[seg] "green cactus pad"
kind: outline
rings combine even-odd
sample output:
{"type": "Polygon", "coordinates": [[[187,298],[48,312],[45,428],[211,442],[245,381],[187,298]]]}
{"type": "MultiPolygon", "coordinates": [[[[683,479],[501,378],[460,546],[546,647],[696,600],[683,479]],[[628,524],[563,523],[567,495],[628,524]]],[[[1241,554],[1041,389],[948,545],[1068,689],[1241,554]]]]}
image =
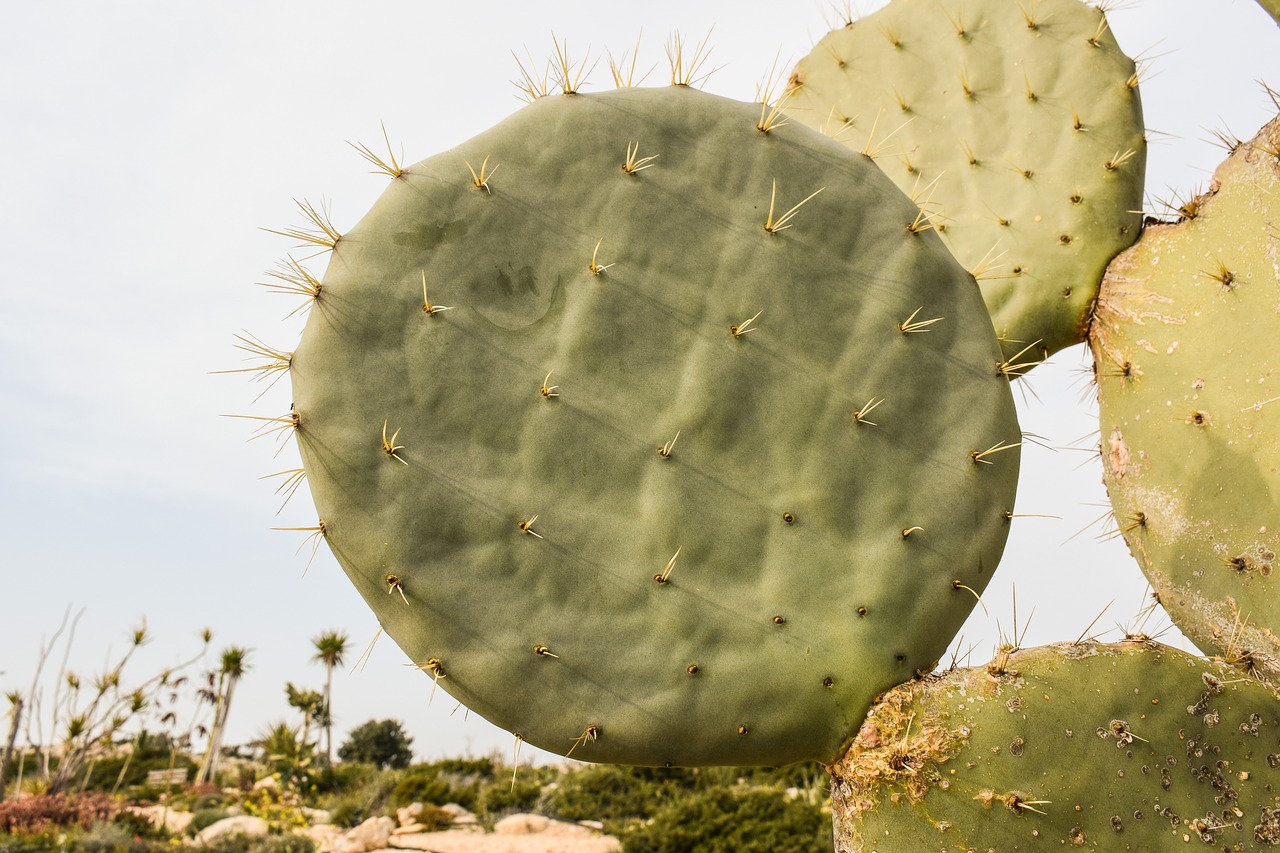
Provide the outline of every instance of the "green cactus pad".
{"type": "Polygon", "coordinates": [[[955,670],[896,687],[874,707],[848,754],[832,769],[837,851],[890,853],[1063,850],[1148,851],[1181,849],[1258,850],[1280,844],[1280,813],[1276,793],[1280,775],[1280,707],[1266,687],[1231,668],[1144,640],[1110,645],[1091,643],[1065,644],[1005,654],[986,667],[955,670]]]}
{"type": "Polygon", "coordinates": [[[937,212],[944,241],[968,269],[976,271],[1005,352],[1029,362],[1083,340],[1088,314],[1108,261],[1137,238],[1140,229],[1146,146],[1134,63],[1118,48],[1101,11],[1076,0],[964,0],[895,0],[878,12],[828,34],[796,67],[785,104],[793,118],[834,135],[851,148],[869,153],[901,188],[937,212]]]}
{"type": "Polygon", "coordinates": [[[1277,118],[1249,142],[1241,144],[1215,174],[1210,191],[1183,208],[1195,217],[1175,225],[1152,226],[1137,245],[1115,259],[1104,282],[1090,339],[1099,389],[1104,476],[1119,528],[1174,622],[1203,650],[1250,665],[1274,684],[1280,684],[1280,578],[1272,574],[1280,544],[1280,280],[1276,258],[1280,245],[1280,122],[1277,118]]]}
{"type": "Polygon", "coordinates": [[[455,149],[409,167],[336,247],[292,366],[300,448],[327,542],[390,636],[450,695],[531,744],[586,760],[652,765],[767,764],[836,756],[878,692],[934,664],[975,601],[952,581],[980,590],[997,567],[1017,477],[1020,435],[994,335],[976,287],[933,234],[912,232],[917,210],[870,162],[802,126],[758,131],[758,107],[676,87],[545,97],[455,149]]]}

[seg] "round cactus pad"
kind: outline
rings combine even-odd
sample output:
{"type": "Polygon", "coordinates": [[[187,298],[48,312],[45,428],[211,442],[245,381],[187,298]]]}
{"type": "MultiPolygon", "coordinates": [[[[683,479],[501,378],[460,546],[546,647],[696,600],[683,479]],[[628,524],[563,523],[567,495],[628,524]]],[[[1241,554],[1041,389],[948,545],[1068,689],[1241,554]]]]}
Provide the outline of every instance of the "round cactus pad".
{"type": "Polygon", "coordinates": [[[897,687],[876,705],[846,757],[833,770],[838,852],[918,853],[922,851],[1060,851],[1264,850],[1280,844],[1280,812],[1274,790],[1280,767],[1280,711],[1270,690],[1232,668],[1144,640],[1108,645],[1084,641],[1003,654],[986,667],[957,670],[897,687]]]}
{"type": "Polygon", "coordinates": [[[901,188],[929,205],[946,244],[977,275],[1006,355],[1028,362],[1083,340],[1088,314],[1108,261],[1137,238],[1140,229],[1146,146],[1134,63],[1118,48],[1101,11],[1078,0],[894,0],[879,11],[828,34],[796,67],[785,103],[791,117],[835,136],[855,151],[867,152],[901,188]]]}
{"type": "Polygon", "coordinates": [[[998,564],[1014,499],[1020,435],[997,343],[977,287],[932,233],[912,231],[918,211],[872,163],[805,127],[758,131],[760,108],[673,86],[541,98],[491,130],[406,170],[336,246],[292,366],[300,449],[327,543],[387,632],[440,688],[524,741],[580,759],[647,765],[766,764],[833,758],[856,730],[875,694],[934,664],[998,564]]]}
{"type": "Polygon", "coordinates": [[[1176,225],[1151,226],[1137,245],[1116,258],[1103,285],[1091,338],[1099,390],[1104,476],[1119,530],[1173,620],[1201,649],[1247,665],[1274,685],[1280,685],[1280,578],[1274,574],[1280,543],[1280,275],[1276,272],[1280,238],[1280,119],[1275,119],[1251,141],[1241,143],[1216,172],[1209,192],[1183,207],[1193,217],[1176,225]]]}

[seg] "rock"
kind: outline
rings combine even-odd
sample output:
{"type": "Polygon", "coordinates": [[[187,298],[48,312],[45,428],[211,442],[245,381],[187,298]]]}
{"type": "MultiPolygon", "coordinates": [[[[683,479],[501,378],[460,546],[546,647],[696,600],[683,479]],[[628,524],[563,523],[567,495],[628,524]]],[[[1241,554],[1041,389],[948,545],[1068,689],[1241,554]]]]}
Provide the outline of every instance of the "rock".
{"type": "Polygon", "coordinates": [[[429,831],[425,825],[416,822],[408,824],[403,824],[392,830],[392,837],[409,834],[414,834],[425,833],[429,831]]]}
{"type": "Polygon", "coordinates": [[[332,843],[343,835],[343,828],[330,824],[318,824],[312,826],[294,829],[294,833],[309,838],[316,843],[318,850],[327,851],[331,849],[332,843]]]}
{"type": "Polygon", "coordinates": [[[364,853],[387,846],[396,822],[390,817],[382,816],[369,818],[358,826],[350,830],[340,838],[335,839],[329,849],[335,853],[364,853]]]}
{"type": "Polygon", "coordinates": [[[301,807],[301,812],[308,820],[311,825],[318,825],[329,824],[331,821],[331,816],[329,810],[301,807]]]}
{"type": "Polygon", "coordinates": [[[527,835],[538,834],[546,830],[552,822],[550,818],[544,816],[532,814],[514,814],[500,820],[495,823],[493,830],[494,834],[503,835],[527,835]]]}
{"type": "Polygon", "coordinates": [[[148,806],[130,806],[126,810],[145,819],[154,827],[164,829],[171,833],[180,834],[184,832],[194,816],[191,812],[177,810],[159,804],[148,806]]]}
{"type": "Polygon", "coordinates": [[[420,802],[414,802],[409,805],[396,810],[396,815],[398,823],[402,827],[417,823],[416,819],[423,811],[425,806],[420,802]]]}
{"type": "Polygon", "coordinates": [[[450,814],[453,824],[459,826],[478,825],[478,818],[471,812],[457,803],[449,803],[439,808],[444,811],[450,814]]]}
{"type": "Polygon", "coordinates": [[[276,789],[279,787],[279,783],[277,779],[273,774],[256,781],[253,786],[253,790],[270,789],[276,789]]]}
{"type": "Polygon", "coordinates": [[[582,820],[577,821],[577,825],[599,832],[603,832],[604,828],[603,822],[596,820],[582,820]]]}
{"type": "Polygon", "coordinates": [[[596,830],[576,823],[560,821],[536,814],[515,814],[502,819],[495,823],[493,831],[495,835],[541,835],[559,838],[592,837],[597,835],[596,830]]]}
{"type": "Polygon", "coordinates": [[[257,817],[240,815],[225,818],[206,827],[196,835],[197,842],[207,845],[216,839],[240,835],[250,837],[258,837],[267,835],[269,830],[267,822],[257,817]]]}

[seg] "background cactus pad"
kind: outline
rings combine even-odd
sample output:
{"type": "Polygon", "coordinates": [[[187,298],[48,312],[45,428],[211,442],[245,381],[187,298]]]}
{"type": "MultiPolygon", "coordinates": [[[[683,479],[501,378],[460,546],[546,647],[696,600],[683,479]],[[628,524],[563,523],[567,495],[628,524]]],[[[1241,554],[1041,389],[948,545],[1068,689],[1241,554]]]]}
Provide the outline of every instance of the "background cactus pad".
{"type": "Polygon", "coordinates": [[[991,267],[981,278],[982,290],[1007,356],[1028,348],[1037,358],[1083,340],[1089,310],[1108,261],[1137,238],[1140,228],[1146,145],[1134,63],[1118,48],[1101,11],[1076,0],[964,0],[895,0],[879,11],[828,34],[796,67],[785,104],[792,117],[836,136],[854,150],[868,152],[900,187],[929,201],[945,243],[969,270],[991,267]]]}
{"type": "Polygon", "coordinates": [[[1173,620],[1202,649],[1246,666],[1276,684],[1280,671],[1280,579],[1273,574],[1280,543],[1280,276],[1277,272],[1280,212],[1280,122],[1277,118],[1249,142],[1241,143],[1216,173],[1210,191],[1184,207],[1194,217],[1175,225],[1149,227],[1140,243],[1115,260],[1104,283],[1091,336],[1099,391],[1104,475],[1119,529],[1173,620]]]}
{"type": "Polygon", "coordinates": [[[587,760],[643,764],[771,764],[837,756],[878,692],[935,663],[997,564],[1012,510],[1020,436],[995,337],[975,283],[930,232],[917,230],[919,210],[866,159],[799,125],[760,131],[760,108],[677,87],[543,97],[491,130],[402,172],[358,225],[339,237],[292,366],[299,444],[327,543],[388,632],[439,687],[529,743],[587,760]]]}

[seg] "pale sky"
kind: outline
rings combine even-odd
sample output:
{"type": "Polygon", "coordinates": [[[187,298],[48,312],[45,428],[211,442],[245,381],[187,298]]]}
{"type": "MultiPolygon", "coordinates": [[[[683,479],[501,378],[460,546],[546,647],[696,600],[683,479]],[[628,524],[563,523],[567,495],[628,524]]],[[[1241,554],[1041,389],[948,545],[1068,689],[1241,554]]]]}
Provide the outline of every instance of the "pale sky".
{"type": "MultiPolygon", "coordinates": [[[[320,688],[324,670],[311,662],[310,638],[329,628],[350,632],[353,662],[378,625],[324,549],[304,578],[298,536],[269,528],[315,524],[309,496],[301,492],[279,516],[272,485],[258,477],[298,465],[291,447],[275,458],[267,441],[245,444],[252,425],[220,413],[282,413],[290,405],[286,382],[252,404],[261,387],[211,371],[242,366],[232,336],[245,330],[284,350],[293,349],[301,325],[280,320],[294,305],[253,285],[291,249],[288,241],[259,229],[299,225],[292,198],[326,199],[339,230],[357,221],[385,186],[345,141],[381,146],[381,121],[408,163],[451,148],[518,109],[514,52],[546,58],[553,33],[575,54],[631,51],[641,33],[641,67],[658,64],[649,83],[665,82],[664,41],[675,30],[695,42],[711,31],[715,72],[704,89],[750,101],[778,51],[788,67],[808,51],[836,16],[830,4],[749,1],[620,3],[579,2],[445,4],[388,0],[363,4],[122,2],[10,5],[0,37],[0,271],[0,693],[28,688],[41,637],[54,631],[66,607],[86,609],[72,654],[73,667],[87,677],[124,649],[129,628],[144,616],[155,639],[128,672],[140,679],[196,651],[200,628],[214,630],[213,654],[229,643],[252,647],[251,669],[237,692],[227,743],[243,742],[289,714],[284,682],[320,688]]],[[[1014,585],[1020,623],[1035,608],[1024,645],[1072,639],[1114,598],[1098,629],[1131,619],[1142,603],[1146,583],[1119,539],[1100,540],[1101,524],[1071,537],[1107,511],[1094,447],[1097,427],[1085,352],[1077,346],[1016,387],[1023,427],[1061,450],[1026,448],[1017,511],[1062,516],[1016,523],[1002,565],[963,634],[976,664],[987,660],[1000,627],[1009,632],[1014,585]]],[[[1250,0],[1121,0],[1109,17],[1122,48],[1150,59],[1141,89],[1151,139],[1148,194],[1167,199],[1204,183],[1225,153],[1210,142],[1215,127],[1249,139],[1274,111],[1258,80],[1280,87],[1280,29],[1250,0]]],[[[365,719],[392,717],[404,722],[422,759],[510,750],[513,739],[439,694],[385,636],[363,670],[334,678],[335,741],[365,719]]],[[[585,92],[611,87],[607,61],[600,62],[585,92]]],[[[853,3],[867,13],[881,2],[853,3]]]]}

